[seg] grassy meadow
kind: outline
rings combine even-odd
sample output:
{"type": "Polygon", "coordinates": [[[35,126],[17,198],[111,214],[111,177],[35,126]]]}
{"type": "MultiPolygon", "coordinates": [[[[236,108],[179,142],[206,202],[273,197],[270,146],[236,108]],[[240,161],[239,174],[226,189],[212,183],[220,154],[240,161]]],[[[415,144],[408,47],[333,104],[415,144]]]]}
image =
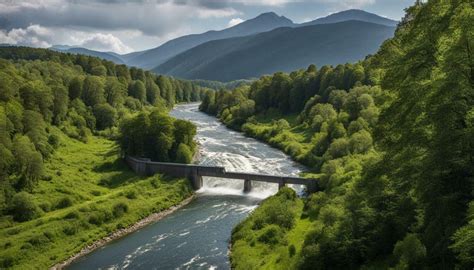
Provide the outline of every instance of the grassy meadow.
{"type": "Polygon", "coordinates": [[[34,219],[26,222],[15,222],[11,216],[2,216],[0,220],[0,268],[25,269],[45,269],[80,251],[84,247],[118,229],[126,227],[155,212],[159,212],[177,204],[193,193],[187,179],[169,179],[160,175],[149,177],[136,176],[119,157],[120,150],[115,142],[98,137],[90,136],[87,143],[71,139],[53,127],[53,131],[60,139],[60,146],[51,158],[45,162],[46,173],[30,196],[41,215],[34,219]]]}

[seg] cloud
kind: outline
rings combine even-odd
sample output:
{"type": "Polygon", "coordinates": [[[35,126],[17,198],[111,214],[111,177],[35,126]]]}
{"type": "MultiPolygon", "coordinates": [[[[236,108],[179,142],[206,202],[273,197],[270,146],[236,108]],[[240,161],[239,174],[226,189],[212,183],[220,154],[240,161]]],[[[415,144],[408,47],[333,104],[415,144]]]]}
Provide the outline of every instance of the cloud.
{"type": "Polygon", "coordinates": [[[82,1],[72,0],[49,0],[31,1],[23,0],[3,2],[0,0],[0,29],[24,28],[31,24],[37,24],[47,27],[67,27],[84,29],[89,28],[112,31],[123,30],[138,30],[147,35],[159,36],[171,32],[175,32],[197,17],[202,19],[209,18],[219,18],[233,16],[240,13],[232,7],[207,4],[203,4],[198,1],[193,4],[189,3],[184,0],[138,0],[134,1],[110,0],[86,0],[82,1]]]}
{"type": "Polygon", "coordinates": [[[240,18],[234,18],[230,20],[227,26],[230,27],[234,26],[243,22],[244,20],[240,18]]]}
{"type": "Polygon", "coordinates": [[[11,29],[10,31],[0,31],[0,43],[5,43],[21,45],[36,47],[50,47],[52,39],[53,39],[54,33],[48,29],[40,26],[41,25],[31,25],[24,29],[20,28],[11,29]]]}
{"type": "Polygon", "coordinates": [[[103,51],[110,51],[123,54],[124,53],[128,53],[134,51],[130,47],[126,46],[120,39],[111,34],[107,34],[97,33],[88,38],[81,43],[80,46],[83,47],[94,50],[103,51]]]}
{"type": "Polygon", "coordinates": [[[0,30],[0,44],[5,43],[26,46],[47,48],[57,44],[64,44],[101,51],[112,51],[118,53],[127,53],[134,50],[126,45],[117,37],[109,33],[108,34],[98,33],[92,33],[61,28],[49,28],[38,25],[31,25],[25,28],[15,28],[8,31],[0,30]]]}

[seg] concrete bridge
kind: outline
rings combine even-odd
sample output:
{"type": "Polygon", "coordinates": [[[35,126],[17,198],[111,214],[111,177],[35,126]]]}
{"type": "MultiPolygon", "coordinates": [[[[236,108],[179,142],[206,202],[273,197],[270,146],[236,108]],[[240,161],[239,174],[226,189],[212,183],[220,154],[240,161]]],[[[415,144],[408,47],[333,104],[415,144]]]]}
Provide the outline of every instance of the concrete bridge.
{"type": "Polygon", "coordinates": [[[163,173],[175,177],[186,178],[190,179],[194,189],[200,189],[203,184],[202,176],[244,180],[244,192],[250,192],[252,188],[252,181],[272,183],[277,183],[280,189],[281,188],[288,184],[305,185],[309,193],[319,190],[317,179],[308,179],[296,177],[259,174],[238,172],[227,172],[224,167],[205,166],[189,164],[168,163],[160,162],[154,162],[149,159],[137,158],[126,156],[125,159],[126,163],[138,174],[143,175],[152,175],[158,173],[163,173]]]}

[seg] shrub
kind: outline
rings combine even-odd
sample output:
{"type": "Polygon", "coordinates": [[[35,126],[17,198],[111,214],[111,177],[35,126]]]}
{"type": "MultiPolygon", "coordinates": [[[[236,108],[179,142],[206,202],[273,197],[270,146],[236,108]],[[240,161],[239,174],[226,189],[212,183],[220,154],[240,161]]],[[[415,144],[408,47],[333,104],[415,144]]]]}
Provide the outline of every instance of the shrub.
{"type": "Polygon", "coordinates": [[[124,213],[128,212],[128,206],[127,204],[123,202],[118,202],[120,203],[115,204],[113,208],[113,214],[115,217],[119,217],[123,216],[124,213]]]}
{"type": "Polygon", "coordinates": [[[130,190],[128,191],[127,191],[125,195],[127,197],[125,198],[132,199],[136,199],[137,197],[137,195],[135,191],[134,190],[130,190]]]}
{"type": "Polygon", "coordinates": [[[61,199],[60,199],[56,205],[56,209],[62,209],[68,207],[69,207],[73,204],[71,199],[69,197],[65,197],[61,199]]]}
{"type": "Polygon", "coordinates": [[[5,255],[6,256],[2,256],[4,257],[0,259],[0,268],[4,269],[12,267],[14,264],[14,259],[13,257],[9,255],[5,255]]]}
{"type": "Polygon", "coordinates": [[[96,196],[100,196],[101,195],[101,191],[97,190],[94,190],[90,192],[92,194],[90,195],[96,196]]]}
{"type": "Polygon", "coordinates": [[[54,234],[50,231],[45,231],[43,234],[44,236],[50,240],[52,240],[54,238],[54,234]]]}
{"type": "Polygon", "coordinates": [[[23,221],[27,221],[39,217],[41,211],[37,205],[34,202],[31,195],[25,192],[20,192],[15,195],[12,200],[12,204],[11,211],[13,215],[14,220],[22,222],[23,221]]]}
{"type": "Polygon", "coordinates": [[[27,242],[25,243],[21,246],[22,251],[23,250],[29,249],[33,248],[33,245],[31,243],[27,242]]]}
{"type": "Polygon", "coordinates": [[[58,136],[54,134],[50,134],[48,138],[48,143],[55,148],[57,148],[59,145],[59,138],[58,136]]]}
{"type": "Polygon", "coordinates": [[[291,257],[293,257],[296,253],[296,249],[294,245],[292,243],[288,248],[290,258],[291,257]]]}
{"type": "Polygon", "coordinates": [[[39,204],[39,207],[45,212],[49,212],[51,210],[51,206],[49,202],[43,202],[39,204]]]}
{"type": "Polygon", "coordinates": [[[151,185],[155,188],[158,188],[159,187],[159,183],[158,179],[154,178],[153,177],[150,181],[151,185]]]}
{"type": "Polygon", "coordinates": [[[67,226],[63,228],[64,235],[65,234],[69,236],[76,234],[78,231],[78,227],[76,226],[67,225],[67,226]]]}
{"type": "Polygon", "coordinates": [[[89,223],[92,224],[96,225],[100,225],[106,222],[111,220],[113,218],[113,214],[110,211],[106,210],[100,210],[91,214],[91,215],[89,218],[89,223]]]}
{"type": "Polygon", "coordinates": [[[182,143],[180,144],[179,144],[176,156],[176,162],[178,163],[182,163],[187,164],[191,163],[193,155],[191,149],[186,145],[182,143]]]}
{"type": "Polygon", "coordinates": [[[37,236],[33,236],[28,242],[34,246],[38,246],[43,245],[49,242],[50,241],[46,236],[42,235],[35,235],[37,236]]]}
{"type": "Polygon", "coordinates": [[[296,193],[293,189],[287,187],[283,187],[285,188],[280,189],[277,195],[279,197],[283,198],[285,200],[289,200],[293,201],[297,198],[296,193]]]}
{"type": "Polygon", "coordinates": [[[79,214],[77,212],[73,211],[71,212],[70,212],[64,216],[64,219],[75,219],[79,218],[79,214]]]}
{"type": "Polygon", "coordinates": [[[262,234],[258,237],[258,241],[262,242],[263,243],[273,245],[279,243],[283,236],[283,234],[280,227],[276,225],[267,225],[263,230],[262,234]]]}

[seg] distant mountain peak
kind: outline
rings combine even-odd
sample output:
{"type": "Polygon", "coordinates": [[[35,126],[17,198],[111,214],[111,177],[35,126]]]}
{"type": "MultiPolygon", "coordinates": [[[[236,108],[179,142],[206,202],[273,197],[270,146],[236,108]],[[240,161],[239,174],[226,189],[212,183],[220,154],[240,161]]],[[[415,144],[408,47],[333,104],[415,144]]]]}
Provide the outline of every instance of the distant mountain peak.
{"type": "Polygon", "coordinates": [[[261,14],[252,19],[250,19],[242,23],[248,22],[266,20],[279,21],[283,23],[289,24],[293,24],[293,22],[291,20],[284,16],[280,16],[274,12],[264,12],[266,13],[261,13],[261,14]]]}
{"type": "Polygon", "coordinates": [[[325,17],[322,17],[312,21],[302,24],[303,26],[310,25],[322,24],[335,23],[354,20],[362,21],[384,25],[389,26],[397,26],[398,22],[382,16],[359,9],[351,9],[333,13],[325,17]]]}

